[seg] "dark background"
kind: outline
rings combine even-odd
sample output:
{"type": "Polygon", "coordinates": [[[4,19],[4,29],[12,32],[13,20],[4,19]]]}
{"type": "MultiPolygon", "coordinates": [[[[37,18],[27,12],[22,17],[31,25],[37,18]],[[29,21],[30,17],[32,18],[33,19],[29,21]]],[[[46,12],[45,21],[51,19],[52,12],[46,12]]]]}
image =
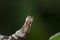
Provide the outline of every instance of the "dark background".
{"type": "Polygon", "coordinates": [[[32,26],[31,32],[30,35],[29,34],[26,38],[26,40],[48,40],[49,38],[49,37],[58,32],[60,32],[60,1],[58,0],[0,0],[0,34],[7,35],[13,35],[11,34],[15,33],[15,31],[21,28],[25,20],[25,17],[29,15],[30,15],[34,16],[34,20],[32,26]]]}

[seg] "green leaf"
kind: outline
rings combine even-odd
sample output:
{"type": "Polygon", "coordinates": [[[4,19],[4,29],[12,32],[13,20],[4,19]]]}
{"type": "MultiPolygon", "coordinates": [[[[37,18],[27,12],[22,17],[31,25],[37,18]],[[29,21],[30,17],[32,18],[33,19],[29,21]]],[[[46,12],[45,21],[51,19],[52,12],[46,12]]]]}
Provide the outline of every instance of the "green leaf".
{"type": "Polygon", "coordinates": [[[50,40],[60,40],[60,32],[59,32],[55,34],[48,39],[50,40]]]}

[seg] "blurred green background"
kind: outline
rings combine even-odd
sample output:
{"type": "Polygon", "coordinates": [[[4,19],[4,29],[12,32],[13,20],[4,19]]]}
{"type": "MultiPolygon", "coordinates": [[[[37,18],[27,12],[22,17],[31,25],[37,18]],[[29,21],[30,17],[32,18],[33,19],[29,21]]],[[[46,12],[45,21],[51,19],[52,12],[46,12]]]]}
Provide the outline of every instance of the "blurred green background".
{"type": "Polygon", "coordinates": [[[24,23],[26,16],[31,15],[35,18],[34,19],[32,26],[30,36],[29,34],[26,38],[26,40],[48,40],[50,36],[51,36],[57,32],[60,32],[60,1],[58,0],[0,0],[0,34],[7,35],[13,35],[11,34],[15,33],[15,31],[21,28],[24,23]]]}

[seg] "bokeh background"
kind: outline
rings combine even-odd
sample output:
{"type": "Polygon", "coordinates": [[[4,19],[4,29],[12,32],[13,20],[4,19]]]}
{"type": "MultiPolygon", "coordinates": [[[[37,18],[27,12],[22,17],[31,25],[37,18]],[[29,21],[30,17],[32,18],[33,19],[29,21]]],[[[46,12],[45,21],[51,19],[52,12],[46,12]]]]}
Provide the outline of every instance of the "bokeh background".
{"type": "Polygon", "coordinates": [[[51,36],[57,32],[60,32],[60,1],[58,0],[0,0],[0,34],[5,35],[13,35],[11,34],[15,33],[15,31],[21,28],[24,23],[26,16],[31,15],[34,17],[34,20],[32,25],[31,32],[26,38],[26,40],[48,40],[50,36],[51,36]]]}

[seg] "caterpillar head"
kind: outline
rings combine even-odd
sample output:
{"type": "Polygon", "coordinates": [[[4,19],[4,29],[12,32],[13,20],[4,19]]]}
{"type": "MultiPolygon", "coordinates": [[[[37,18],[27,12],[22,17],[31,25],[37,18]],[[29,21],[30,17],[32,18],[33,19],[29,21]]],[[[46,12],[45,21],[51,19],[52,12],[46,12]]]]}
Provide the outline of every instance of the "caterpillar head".
{"type": "Polygon", "coordinates": [[[33,17],[32,16],[28,16],[27,15],[26,20],[25,22],[27,26],[31,26],[31,25],[33,21],[33,17]]]}
{"type": "Polygon", "coordinates": [[[26,21],[32,22],[33,21],[33,17],[31,16],[27,16],[26,19],[26,21]]]}

